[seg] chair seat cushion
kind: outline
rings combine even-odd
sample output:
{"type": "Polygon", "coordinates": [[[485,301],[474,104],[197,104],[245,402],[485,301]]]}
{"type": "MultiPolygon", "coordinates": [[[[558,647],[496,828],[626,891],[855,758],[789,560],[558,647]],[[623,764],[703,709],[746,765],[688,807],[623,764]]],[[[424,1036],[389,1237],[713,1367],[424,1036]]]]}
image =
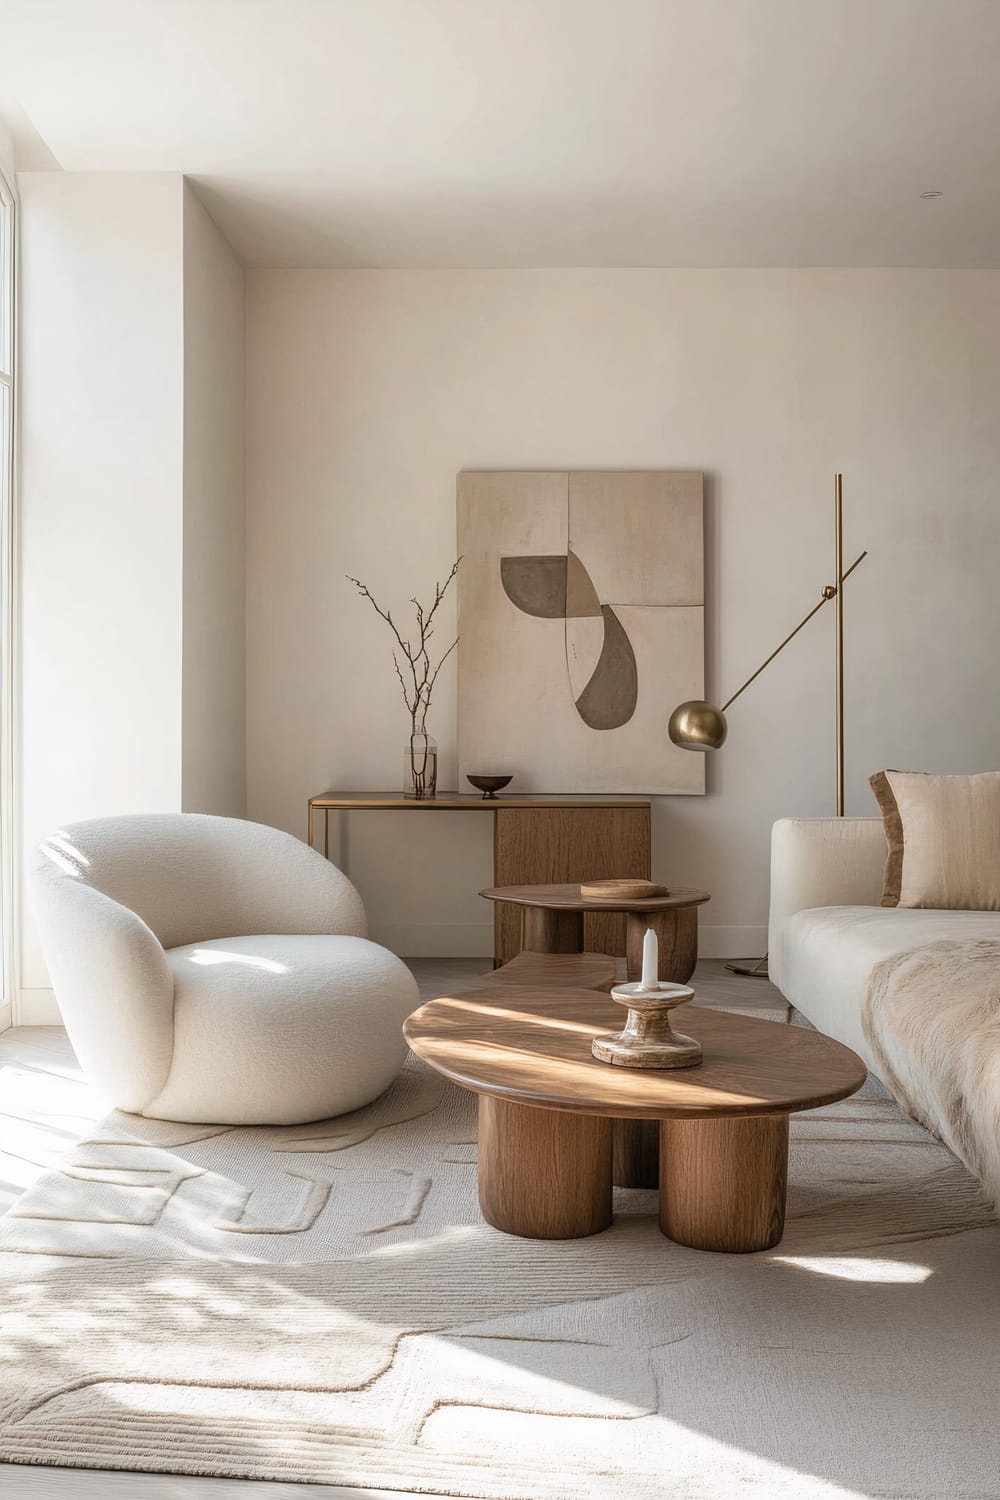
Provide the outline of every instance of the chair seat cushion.
{"type": "Polygon", "coordinates": [[[152,1117],[209,1123],[298,1123],[344,1113],[369,1102],[388,1086],[406,1055],[400,1025],[418,1003],[417,986],[408,968],[389,951],[363,938],[330,935],[259,935],[207,941],[166,950],[174,980],[174,1048],[170,1071],[162,1091],[141,1112],[152,1117]]]}

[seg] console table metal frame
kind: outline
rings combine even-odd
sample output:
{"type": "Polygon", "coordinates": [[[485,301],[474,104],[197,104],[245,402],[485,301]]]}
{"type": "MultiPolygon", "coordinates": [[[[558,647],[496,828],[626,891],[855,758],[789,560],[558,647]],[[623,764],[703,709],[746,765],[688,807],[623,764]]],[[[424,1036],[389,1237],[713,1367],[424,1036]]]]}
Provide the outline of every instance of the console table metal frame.
{"type": "MultiPolygon", "coordinates": [[[[332,790],[308,799],[308,842],[313,848],[318,814],[323,818],[322,852],[329,858],[329,818],[331,812],[385,811],[400,812],[476,812],[493,814],[493,881],[496,886],[569,882],[607,878],[650,877],[651,805],[649,797],[617,796],[500,795],[495,799],[449,792],[430,799],[408,799],[395,792],[363,792],[332,790]]],[[[603,912],[587,916],[587,947],[598,952],[625,955],[625,917],[603,912]]],[[[520,951],[521,914],[517,907],[498,902],[494,920],[494,956],[497,963],[505,963],[520,951]]]]}

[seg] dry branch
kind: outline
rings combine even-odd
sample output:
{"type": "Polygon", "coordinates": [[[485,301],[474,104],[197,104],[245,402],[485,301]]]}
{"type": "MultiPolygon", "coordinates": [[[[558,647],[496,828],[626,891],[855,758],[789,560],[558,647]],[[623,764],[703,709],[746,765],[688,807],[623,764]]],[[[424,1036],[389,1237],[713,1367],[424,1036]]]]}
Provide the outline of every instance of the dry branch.
{"type": "Polygon", "coordinates": [[[412,734],[426,733],[426,718],[431,705],[431,694],[442,666],[458,644],[457,637],[434,665],[429,650],[429,643],[434,633],[433,626],[434,617],[456,574],[462,558],[458,558],[444,581],[436,583],[433,603],[426,609],[414,595],[409,601],[414,607],[416,626],[416,642],[404,637],[393,618],[390,609],[382,607],[366,585],[350,575],[345,576],[354,585],[361,597],[368,600],[378,615],[389,627],[409,670],[412,686],[408,685],[397,651],[393,649],[393,661],[411,723],[412,734]]]}

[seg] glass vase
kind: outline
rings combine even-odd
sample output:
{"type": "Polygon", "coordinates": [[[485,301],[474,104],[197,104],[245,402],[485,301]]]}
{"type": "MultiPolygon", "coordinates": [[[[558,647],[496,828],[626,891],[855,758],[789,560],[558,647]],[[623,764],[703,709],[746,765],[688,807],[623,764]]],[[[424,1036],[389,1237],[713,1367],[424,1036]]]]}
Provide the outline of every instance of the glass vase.
{"type": "Polygon", "coordinates": [[[404,750],[404,772],[403,797],[418,800],[433,799],[436,795],[437,771],[437,744],[433,737],[422,731],[411,734],[404,750]]]}

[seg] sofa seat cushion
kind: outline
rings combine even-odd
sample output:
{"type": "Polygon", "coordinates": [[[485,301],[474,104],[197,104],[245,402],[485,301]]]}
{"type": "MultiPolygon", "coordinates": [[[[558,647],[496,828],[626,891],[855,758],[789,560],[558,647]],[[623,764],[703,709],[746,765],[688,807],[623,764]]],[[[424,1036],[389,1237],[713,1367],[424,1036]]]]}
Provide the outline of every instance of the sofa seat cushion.
{"type": "Polygon", "coordinates": [[[325,1118],[359,1108],[386,1088],[402,1064],[406,1052],[401,1023],[420,1001],[416,983],[401,959],[362,937],[325,935],[258,935],[208,941],[169,949],[165,954],[174,979],[174,1048],[169,1074],[162,1091],[141,1110],[147,1116],[193,1122],[240,1124],[289,1124],[325,1118]]]}
{"type": "Polygon", "coordinates": [[[880,1071],[861,1026],[871,969],[880,961],[933,942],[948,939],[1000,939],[1000,912],[839,906],[803,910],[789,918],[783,929],[782,990],[788,1000],[819,1029],[835,1037],[856,1051],[880,1077],[880,1071]]]}

